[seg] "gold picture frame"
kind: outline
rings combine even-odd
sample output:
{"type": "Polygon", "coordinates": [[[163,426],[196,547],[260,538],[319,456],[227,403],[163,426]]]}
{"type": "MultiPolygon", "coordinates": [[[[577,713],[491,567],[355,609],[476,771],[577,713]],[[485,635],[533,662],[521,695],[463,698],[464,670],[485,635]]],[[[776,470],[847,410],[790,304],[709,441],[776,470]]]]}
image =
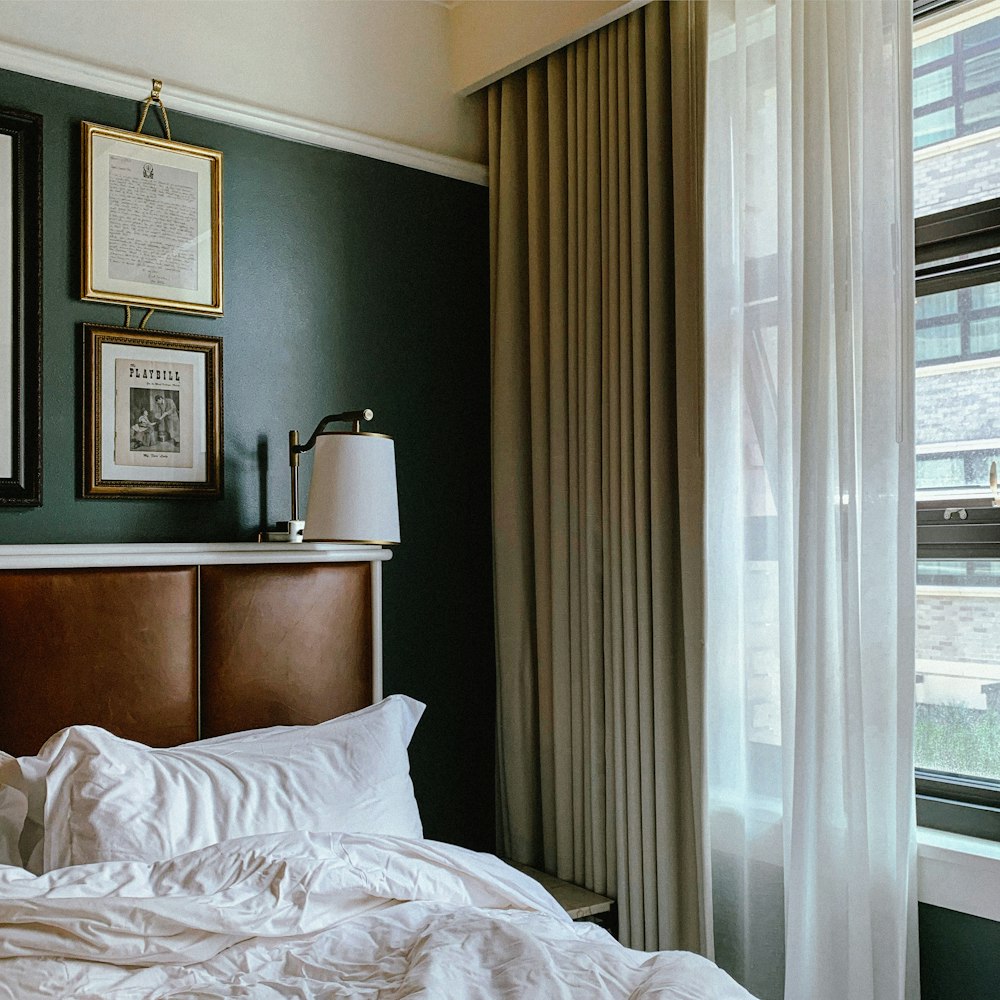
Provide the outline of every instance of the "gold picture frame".
{"type": "Polygon", "coordinates": [[[82,125],[82,216],[81,293],[82,299],[213,316],[223,316],[222,152],[83,121],[82,125]]]}
{"type": "Polygon", "coordinates": [[[83,323],[83,473],[82,494],[84,498],[219,498],[223,489],[223,400],[222,339],[216,337],[83,323]]]}

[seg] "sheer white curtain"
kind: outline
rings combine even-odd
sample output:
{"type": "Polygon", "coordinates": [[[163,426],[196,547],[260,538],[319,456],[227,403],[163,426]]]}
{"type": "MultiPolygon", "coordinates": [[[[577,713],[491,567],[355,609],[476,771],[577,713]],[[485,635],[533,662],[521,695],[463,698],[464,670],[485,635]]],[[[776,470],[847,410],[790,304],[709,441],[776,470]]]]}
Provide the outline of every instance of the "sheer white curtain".
{"type": "Polygon", "coordinates": [[[910,4],[848,1],[709,2],[706,191],[707,737],[716,960],[765,1000],[892,1000],[917,997],[912,765],[914,561],[912,392],[912,236],[909,104],[910,4]]]}

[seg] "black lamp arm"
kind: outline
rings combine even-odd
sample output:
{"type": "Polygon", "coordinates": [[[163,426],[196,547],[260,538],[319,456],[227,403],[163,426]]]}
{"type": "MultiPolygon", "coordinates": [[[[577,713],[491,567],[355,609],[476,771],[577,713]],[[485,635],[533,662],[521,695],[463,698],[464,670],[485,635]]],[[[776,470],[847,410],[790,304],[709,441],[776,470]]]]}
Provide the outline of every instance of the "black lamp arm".
{"type": "Polygon", "coordinates": [[[311,450],[315,445],[318,437],[330,423],[348,421],[354,423],[354,432],[359,432],[361,421],[371,421],[374,415],[372,409],[349,411],[325,416],[319,423],[307,442],[303,445],[295,444],[295,451],[299,454],[311,450]]]}
{"type": "Polygon", "coordinates": [[[348,411],[326,416],[319,422],[311,436],[304,445],[300,444],[297,430],[289,431],[289,461],[291,473],[291,500],[292,520],[298,520],[299,499],[298,494],[298,478],[299,456],[315,447],[318,437],[330,423],[349,421],[353,423],[355,433],[360,432],[361,422],[373,420],[373,410],[367,409],[348,411]]]}

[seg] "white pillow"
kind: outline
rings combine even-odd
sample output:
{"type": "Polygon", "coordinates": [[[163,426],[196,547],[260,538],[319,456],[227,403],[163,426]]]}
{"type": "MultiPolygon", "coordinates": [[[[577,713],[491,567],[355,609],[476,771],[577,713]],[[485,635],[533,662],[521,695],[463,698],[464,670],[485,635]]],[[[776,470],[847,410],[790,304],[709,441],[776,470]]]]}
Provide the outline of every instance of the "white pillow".
{"type": "Polygon", "coordinates": [[[157,861],[238,836],[294,831],[375,833],[417,838],[423,835],[409,774],[407,747],[425,706],[405,696],[395,695],[369,708],[311,727],[280,727],[168,749],[152,749],[90,726],[70,727],[46,775],[44,870],[102,861],[157,861]]]}
{"type": "MultiPolygon", "coordinates": [[[[20,792],[26,799],[26,814],[22,819],[23,828],[20,834],[20,856],[28,870],[37,875],[43,874],[43,840],[47,774],[52,761],[62,748],[73,727],[59,731],[47,740],[37,755],[16,758],[0,750],[0,786],[7,785],[20,792]]],[[[183,746],[192,748],[203,746],[225,746],[258,738],[263,734],[309,729],[305,727],[280,726],[271,728],[224,735],[203,741],[196,741],[183,746]]],[[[6,816],[9,830],[18,808],[13,797],[6,797],[6,804],[0,801],[0,817],[6,816]]]]}
{"type": "MultiPolygon", "coordinates": [[[[48,739],[36,755],[15,758],[0,750],[0,785],[8,785],[20,791],[27,798],[27,811],[20,837],[20,855],[28,871],[39,876],[45,871],[43,852],[44,846],[44,825],[46,794],[46,777],[53,760],[59,753],[68,738],[78,727],[69,727],[58,732],[48,739]]],[[[269,728],[222,735],[204,740],[187,743],[181,746],[191,749],[210,746],[217,748],[254,740],[260,736],[292,731],[307,733],[310,727],[276,726],[269,728]]],[[[134,746],[149,749],[144,744],[130,743],[134,746]]]]}

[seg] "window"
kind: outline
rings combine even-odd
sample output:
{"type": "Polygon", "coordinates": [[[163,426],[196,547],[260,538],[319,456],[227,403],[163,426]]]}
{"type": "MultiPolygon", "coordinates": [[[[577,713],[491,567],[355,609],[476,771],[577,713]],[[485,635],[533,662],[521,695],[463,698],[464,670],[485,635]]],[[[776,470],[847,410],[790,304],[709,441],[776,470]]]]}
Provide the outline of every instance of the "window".
{"type": "Polygon", "coordinates": [[[991,478],[1000,462],[1000,0],[969,0],[963,3],[916,0],[913,55],[914,195],[916,218],[915,402],[918,569],[915,757],[921,822],[928,822],[928,809],[946,800],[1000,808],[1000,507],[995,507],[991,478]]]}
{"type": "Polygon", "coordinates": [[[937,22],[951,29],[944,35],[926,30],[915,38],[913,93],[915,148],[975,133],[1000,124],[1000,22],[993,18],[970,22],[967,17],[964,27],[954,27],[958,23],[953,14],[937,22]]]}

